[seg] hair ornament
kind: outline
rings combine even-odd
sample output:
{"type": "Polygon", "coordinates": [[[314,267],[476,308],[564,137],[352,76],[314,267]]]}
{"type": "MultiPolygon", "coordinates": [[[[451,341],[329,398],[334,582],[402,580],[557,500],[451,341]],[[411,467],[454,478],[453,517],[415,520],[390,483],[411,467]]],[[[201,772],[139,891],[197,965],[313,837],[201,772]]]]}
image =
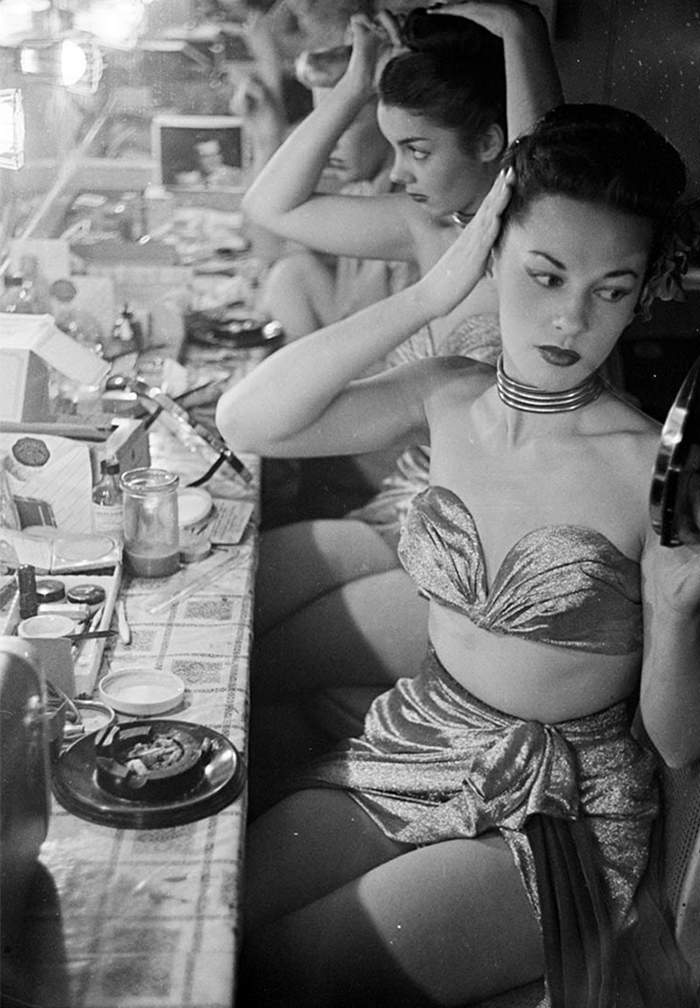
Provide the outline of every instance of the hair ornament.
{"type": "Polygon", "coordinates": [[[646,320],[650,317],[650,309],[654,300],[671,301],[685,301],[685,293],[683,287],[683,278],[687,272],[690,260],[700,253],[700,198],[693,201],[681,203],[671,215],[669,223],[661,240],[659,250],[651,269],[639,300],[639,309],[646,320]]]}

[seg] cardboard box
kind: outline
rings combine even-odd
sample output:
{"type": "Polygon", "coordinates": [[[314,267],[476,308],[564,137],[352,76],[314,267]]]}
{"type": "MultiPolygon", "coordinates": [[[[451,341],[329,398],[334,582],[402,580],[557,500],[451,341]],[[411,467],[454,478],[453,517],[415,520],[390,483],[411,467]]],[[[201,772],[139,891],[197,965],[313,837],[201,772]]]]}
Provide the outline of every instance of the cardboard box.
{"type": "Polygon", "coordinates": [[[73,382],[90,387],[101,387],[111,366],[90,350],[79,344],[56,327],[53,317],[49,315],[28,315],[0,312],[0,405],[0,420],[13,421],[44,422],[49,414],[49,367],[54,369],[73,382]]]}

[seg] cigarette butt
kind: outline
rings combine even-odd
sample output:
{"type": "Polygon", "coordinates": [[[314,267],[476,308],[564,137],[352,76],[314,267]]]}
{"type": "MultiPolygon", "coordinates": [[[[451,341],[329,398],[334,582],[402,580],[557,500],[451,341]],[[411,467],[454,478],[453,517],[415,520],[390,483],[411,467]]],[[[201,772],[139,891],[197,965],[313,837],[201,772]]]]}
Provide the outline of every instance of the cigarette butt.
{"type": "Polygon", "coordinates": [[[120,639],[125,645],[129,645],[132,639],[130,627],[126,616],[125,605],[123,599],[118,599],[116,605],[116,609],[118,625],[118,631],[120,639]]]}

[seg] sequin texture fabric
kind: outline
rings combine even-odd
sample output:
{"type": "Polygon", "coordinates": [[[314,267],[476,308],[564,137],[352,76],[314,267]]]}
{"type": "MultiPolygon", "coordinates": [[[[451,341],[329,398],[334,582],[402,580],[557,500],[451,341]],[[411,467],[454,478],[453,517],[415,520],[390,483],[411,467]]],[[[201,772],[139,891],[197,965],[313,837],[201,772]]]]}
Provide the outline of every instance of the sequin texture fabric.
{"type": "Polygon", "coordinates": [[[346,789],[387,835],[401,842],[421,845],[498,830],[510,846],[535,911],[539,912],[534,864],[523,828],[529,816],[537,812],[571,820],[583,817],[590,829],[613,922],[621,924],[630,909],[633,894],[646,865],[651,824],[657,813],[656,758],[630,735],[628,706],[624,702],[587,717],[551,725],[518,719],[480,702],[451,677],[431,650],[418,677],[402,679],[374,702],[367,715],[364,733],[313,764],[296,784],[304,786],[323,784],[346,789]]]}
{"type": "Polygon", "coordinates": [[[590,528],[568,525],[547,526],[527,533],[510,549],[491,585],[487,587],[485,565],[478,531],[470,511],[458,496],[444,487],[430,486],[414,497],[402,531],[398,554],[405,569],[429,597],[466,615],[473,623],[491,632],[514,635],[539,642],[601,654],[628,654],[640,649],[642,640],[640,572],[638,563],[625,556],[602,534],[590,528]]]}

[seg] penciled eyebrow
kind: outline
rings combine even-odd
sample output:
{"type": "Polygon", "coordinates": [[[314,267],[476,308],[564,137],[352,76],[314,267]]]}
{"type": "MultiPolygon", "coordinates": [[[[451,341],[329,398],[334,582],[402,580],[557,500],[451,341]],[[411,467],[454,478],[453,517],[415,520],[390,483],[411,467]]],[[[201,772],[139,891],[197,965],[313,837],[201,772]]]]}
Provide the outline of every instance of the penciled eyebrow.
{"type": "MultiPolygon", "coordinates": [[[[529,253],[540,256],[546,259],[557,268],[565,271],[567,266],[547,253],[536,249],[530,249],[529,253]]],[[[615,278],[625,276],[630,276],[636,280],[639,276],[638,272],[630,268],[628,269],[612,270],[605,274],[605,277],[615,278]]]]}
{"type": "Polygon", "coordinates": [[[409,136],[411,137],[404,138],[399,141],[399,145],[406,145],[417,142],[429,142],[429,138],[425,137],[417,136],[409,136]]]}

